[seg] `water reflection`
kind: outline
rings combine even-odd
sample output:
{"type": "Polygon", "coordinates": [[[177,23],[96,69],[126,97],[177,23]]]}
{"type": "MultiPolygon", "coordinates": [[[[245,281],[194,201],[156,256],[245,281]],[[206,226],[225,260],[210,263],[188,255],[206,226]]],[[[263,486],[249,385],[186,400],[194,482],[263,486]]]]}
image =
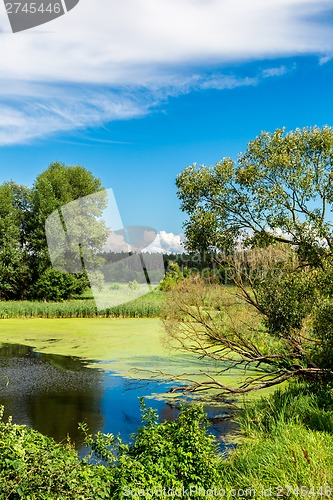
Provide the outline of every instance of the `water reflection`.
{"type": "MultiPolygon", "coordinates": [[[[1,344],[0,349],[0,404],[5,405],[5,419],[11,414],[14,423],[25,424],[61,442],[69,436],[79,449],[82,444],[82,436],[78,428],[78,423],[83,421],[87,423],[92,434],[100,430],[106,433],[120,434],[125,441],[129,441],[131,434],[137,430],[141,422],[140,415],[139,397],[145,397],[153,393],[166,392],[168,384],[148,383],[137,380],[129,380],[102,369],[88,367],[88,362],[80,358],[41,353],[28,346],[12,344],[1,344]]],[[[151,399],[146,403],[159,411],[166,405],[161,401],[151,399]]]]}
{"type": "MultiPolygon", "coordinates": [[[[141,422],[140,416],[139,397],[165,393],[170,385],[155,382],[149,383],[138,380],[129,380],[100,369],[88,367],[88,362],[76,357],[39,353],[29,346],[10,344],[0,344],[0,404],[5,405],[5,417],[12,415],[14,423],[25,424],[61,442],[69,435],[79,449],[82,444],[82,436],[78,429],[78,422],[86,421],[92,434],[100,430],[106,433],[120,434],[124,441],[128,442],[132,433],[136,432],[141,422]]],[[[211,431],[219,438],[231,430],[229,421],[223,420],[223,410],[212,406],[205,408],[212,421],[211,431]]],[[[146,401],[147,405],[159,411],[160,420],[173,420],[178,417],[179,409],[165,402],[150,396],[146,401]]]]}
{"type": "Polygon", "coordinates": [[[44,434],[53,437],[58,441],[66,440],[68,433],[76,444],[81,442],[81,436],[77,427],[77,422],[86,421],[93,433],[103,427],[103,416],[101,407],[103,372],[97,369],[87,368],[86,363],[79,358],[40,353],[27,346],[11,344],[3,344],[0,348],[0,403],[5,406],[5,417],[11,414],[14,423],[25,424],[38,430],[44,434]]]}

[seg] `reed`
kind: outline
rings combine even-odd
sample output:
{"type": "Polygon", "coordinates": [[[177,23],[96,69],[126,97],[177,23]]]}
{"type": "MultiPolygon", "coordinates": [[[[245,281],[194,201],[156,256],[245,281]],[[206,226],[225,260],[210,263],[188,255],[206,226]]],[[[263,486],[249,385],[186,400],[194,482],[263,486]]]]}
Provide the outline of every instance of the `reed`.
{"type": "Polygon", "coordinates": [[[129,302],[124,303],[98,312],[94,300],[90,298],[70,300],[59,302],[18,301],[0,301],[0,319],[17,318],[91,318],[100,317],[105,318],[109,317],[124,318],[144,318],[159,317],[164,296],[163,292],[155,291],[129,302]]]}

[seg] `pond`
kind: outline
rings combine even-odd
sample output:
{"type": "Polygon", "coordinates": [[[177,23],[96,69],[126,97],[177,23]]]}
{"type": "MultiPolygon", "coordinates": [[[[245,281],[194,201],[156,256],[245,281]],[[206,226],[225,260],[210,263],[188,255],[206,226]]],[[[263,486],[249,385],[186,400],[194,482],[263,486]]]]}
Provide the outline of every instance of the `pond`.
{"type": "MultiPolygon", "coordinates": [[[[140,425],[139,397],[145,396],[147,405],[157,410],[161,421],[176,418],[178,410],[159,397],[171,387],[169,382],[159,383],[125,377],[84,358],[40,352],[28,345],[4,343],[0,346],[0,403],[5,406],[5,418],[11,415],[14,423],[25,424],[63,443],[69,434],[81,455],[85,453],[82,447],[82,436],[78,428],[78,422],[86,421],[92,434],[98,431],[120,434],[123,439],[128,442],[131,435],[140,425]]],[[[221,440],[232,424],[228,421],[219,421],[215,421],[210,430],[221,440]]],[[[222,412],[221,408],[206,406],[206,410],[212,419],[222,412]]]]}

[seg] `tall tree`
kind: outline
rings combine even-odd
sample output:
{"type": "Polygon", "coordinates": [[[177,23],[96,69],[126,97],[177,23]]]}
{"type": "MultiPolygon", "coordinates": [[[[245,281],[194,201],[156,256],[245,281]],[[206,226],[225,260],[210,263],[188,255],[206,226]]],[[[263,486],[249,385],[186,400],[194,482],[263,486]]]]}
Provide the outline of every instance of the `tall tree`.
{"type": "Polygon", "coordinates": [[[27,188],[18,185],[13,182],[7,182],[0,186],[0,299],[15,299],[24,296],[26,291],[29,275],[28,263],[26,258],[25,241],[23,236],[26,218],[25,217],[25,211],[29,203],[29,193],[27,188]]]}
{"type": "Polygon", "coordinates": [[[58,271],[52,271],[46,237],[45,224],[50,214],[55,213],[60,221],[60,229],[55,223],[54,228],[62,237],[66,231],[66,237],[73,240],[73,250],[68,245],[62,257],[63,264],[77,258],[82,269],[82,263],[95,263],[99,258],[94,253],[96,249],[100,250],[106,238],[106,228],[101,216],[106,204],[106,192],[102,190],[101,181],[88,170],[80,166],[66,166],[61,163],[53,163],[37,178],[31,190],[12,181],[0,185],[0,299],[15,299],[30,296],[66,297],[70,293],[77,293],[88,281],[82,278],[82,272],[75,277],[61,276],[58,271]],[[62,291],[54,289],[57,283],[63,283],[62,291]]]}
{"type": "Polygon", "coordinates": [[[315,381],[333,381],[333,286],[333,223],[332,219],[333,201],[333,129],[326,126],[300,129],[287,133],[282,128],[272,133],[264,132],[249,144],[245,153],[236,162],[227,157],[212,168],[189,166],[177,178],[178,195],[189,218],[185,225],[188,249],[199,251],[213,249],[219,251],[223,260],[229,263],[230,275],[246,303],[256,314],[256,320],[245,327],[245,323],[237,328],[228,319],[236,311],[219,304],[214,314],[207,313],[207,304],[198,297],[198,287],[183,291],[172,302],[167,326],[171,335],[179,340],[184,348],[193,350],[199,354],[214,359],[222,371],[231,366],[240,366],[254,370],[242,387],[230,387],[211,377],[200,388],[214,387],[224,392],[245,392],[273,385],[295,377],[306,378],[315,381]]]}
{"type": "Polygon", "coordinates": [[[94,193],[101,192],[100,196],[93,197],[84,207],[85,215],[82,221],[82,214],[78,213],[75,206],[71,207],[72,220],[76,215],[78,220],[74,220],[71,229],[79,228],[81,235],[85,233],[88,247],[89,236],[93,241],[98,231],[101,241],[105,236],[105,228],[102,221],[98,220],[106,203],[105,193],[102,189],[101,181],[88,170],[81,166],[66,166],[61,163],[52,163],[43,173],[38,176],[32,188],[29,245],[31,253],[31,264],[35,270],[34,282],[50,265],[50,261],[45,232],[45,223],[47,218],[57,210],[65,231],[66,225],[61,209],[69,203],[86,197],[94,193]],[[90,220],[90,225],[84,228],[80,228],[80,214],[82,224],[87,224],[90,220]]]}
{"type": "Polygon", "coordinates": [[[331,218],[333,199],[332,171],[333,129],[327,126],[322,129],[316,127],[308,129],[298,129],[285,135],[284,129],[279,129],[272,133],[264,132],[257,138],[249,143],[247,151],[239,157],[238,162],[226,158],[211,168],[191,166],[185,169],[177,178],[178,195],[182,203],[182,208],[189,216],[189,221],[184,225],[189,247],[195,249],[214,247],[222,248],[245,238],[250,243],[259,245],[280,242],[297,247],[299,253],[314,264],[319,263],[323,255],[331,253],[333,225],[331,218]]]}

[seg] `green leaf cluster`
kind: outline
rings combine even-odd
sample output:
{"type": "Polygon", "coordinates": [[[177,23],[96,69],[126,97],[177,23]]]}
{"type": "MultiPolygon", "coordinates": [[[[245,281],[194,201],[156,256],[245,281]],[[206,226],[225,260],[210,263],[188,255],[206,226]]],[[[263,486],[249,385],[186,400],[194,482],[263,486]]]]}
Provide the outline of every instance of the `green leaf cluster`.
{"type": "Polygon", "coordinates": [[[299,129],[286,133],[284,129],[279,129],[272,133],[262,132],[259,137],[250,142],[245,153],[240,155],[236,162],[229,158],[225,158],[212,167],[192,165],[186,168],[177,178],[178,195],[182,203],[181,208],[190,216],[184,227],[189,249],[198,250],[214,248],[231,248],[240,238],[253,237],[260,240],[293,242],[298,248],[301,256],[316,263],[327,253],[325,248],[330,247],[333,227],[331,219],[331,212],[333,201],[333,128],[326,126],[321,129],[317,127],[299,129]]]}

